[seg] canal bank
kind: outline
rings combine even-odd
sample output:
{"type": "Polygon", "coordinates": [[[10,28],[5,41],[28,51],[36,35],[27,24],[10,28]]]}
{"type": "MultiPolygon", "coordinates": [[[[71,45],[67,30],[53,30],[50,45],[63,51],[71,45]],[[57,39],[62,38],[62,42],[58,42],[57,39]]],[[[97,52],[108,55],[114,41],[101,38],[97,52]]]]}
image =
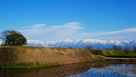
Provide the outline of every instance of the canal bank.
{"type": "Polygon", "coordinates": [[[96,50],[82,49],[66,48],[61,48],[45,47],[35,47],[19,46],[1,46],[0,49],[0,68],[32,68],[43,67],[56,66],[64,64],[69,64],[85,62],[96,61],[103,61],[101,60],[114,61],[118,60],[127,61],[136,61],[136,58],[130,58],[132,59],[126,58],[124,59],[120,58],[116,58],[106,57],[102,55],[118,55],[117,52],[123,54],[122,52],[118,51],[117,50],[115,54],[115,51],[111,50],[96,50]]]}

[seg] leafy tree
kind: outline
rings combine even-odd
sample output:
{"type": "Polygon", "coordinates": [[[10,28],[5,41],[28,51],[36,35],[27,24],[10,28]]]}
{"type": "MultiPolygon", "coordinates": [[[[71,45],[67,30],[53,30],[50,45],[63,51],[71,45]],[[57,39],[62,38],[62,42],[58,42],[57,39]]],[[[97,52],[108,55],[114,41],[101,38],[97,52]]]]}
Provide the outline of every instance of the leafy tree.
{"type": "Polygon", "coordinates": [[[3,34],[2,33],[3,37],[3,39],[2,37],[3,41],[2,45],[5,46],[15,46],[20,45],[18,46],[26,45],[27,44],[27,40],[23,35],[16,31],[6,31],[2,32],[3,34]]]}
{"type": "Polygon", "coordinates": [[[20,32],[13,30],[6,30],[2,32],[0,38],[1,39],[4,41],[6,40],[7,35],[14,34],[15,33],[20,34],[20,32]]]}

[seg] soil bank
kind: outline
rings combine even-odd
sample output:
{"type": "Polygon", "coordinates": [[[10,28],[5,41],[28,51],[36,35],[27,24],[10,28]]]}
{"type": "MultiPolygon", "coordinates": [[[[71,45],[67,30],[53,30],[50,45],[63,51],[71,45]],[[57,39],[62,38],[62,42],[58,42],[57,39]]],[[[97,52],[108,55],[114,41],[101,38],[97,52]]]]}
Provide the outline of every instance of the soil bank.
{"type": "Polygon", "coordinates": [[[25,65],[27,66],[22,68],[28,68],[44,66],[48,66],[64,64],[69,64],[73,63],[86,62],[93,61],[97,59],[98,58],[89,51],[90,50],[85,49],[81,49],[65,48],[61,48],[45,47],[34,47],[18,46],[1,46],[0,49],[0,59],[1,69],[2,67],[5,68],[10,68],[9,66],[13,67],[14,68],[21,68],[18,65],[26,66],[25,65]],[[10,65],[14,64],[13,65],[13,66],[10,65]]]}
{"type": "MultiPolygon", "coordinates": [[[[67,48],[63,48],[45,47],[37,47],[19,46],[0,46],[0,68],[30,68],[45,67],[59,65],[66,64],[79,63],[83,62],[98,61],[98,60],[103,61],[103,60],[110,61],[136,61],[136,58],[113,58],[104,56],[104,55],[111,56],[121,56],[126,54],[122,51],[106,50],[97,50],[81,49],[67,48]]],[[[134,57],[136,54],[131,52],[134,57]]]]}

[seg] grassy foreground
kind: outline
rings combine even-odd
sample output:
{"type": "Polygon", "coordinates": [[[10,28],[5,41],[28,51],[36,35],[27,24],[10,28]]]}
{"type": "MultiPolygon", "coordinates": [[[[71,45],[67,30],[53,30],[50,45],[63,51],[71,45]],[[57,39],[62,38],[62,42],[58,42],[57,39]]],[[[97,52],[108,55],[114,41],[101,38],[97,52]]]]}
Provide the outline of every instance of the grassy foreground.
{"type": "Polygon", "coordinates": [[[78,63],[83,62],[95,61],[97,59],[89,50],[83,49],[64,48],[60,48],[46,47],[34,47],[18,46],[1,46],[0,49],[0,68],[28,68],[45,67],[54,66],[64,64],[78,63]]]}
{"type": "Polygon", "coordinates": [[[127,54],[125,51],[113,50],[90,50],[92,54],[93,52],[94,55],[98,55],[109,56],[136,56],[136,52],[131,50],[132,51],[128,51],[127,54]]]}
{"type": "Polygon", "coordinates": [[[125,51],[113,50],[93,50],[91,51],[98,59],[96,60],[103,61],[111,61],[124,62],[136,62],[136,52],[134,51],[129,51],[126,53],[125,51]]]}
{"type": "Polygon", "coordinates": [[[44,47],[35,47],[17,46],[1,46],[0,49],[0,68],[30,68],[45,67],[56,66],[64,64],[68,64],[84,62],[97,61],[104,61],[102,60],[111,61],[136,61],[136,58],[118,58],[104,57],[107,56],[136,56],[136,52],[132,51],[130,51],[127,53],[123,51],[109,50],[96,50],[82,49],[66,48],[62,48],[44,47]]]}

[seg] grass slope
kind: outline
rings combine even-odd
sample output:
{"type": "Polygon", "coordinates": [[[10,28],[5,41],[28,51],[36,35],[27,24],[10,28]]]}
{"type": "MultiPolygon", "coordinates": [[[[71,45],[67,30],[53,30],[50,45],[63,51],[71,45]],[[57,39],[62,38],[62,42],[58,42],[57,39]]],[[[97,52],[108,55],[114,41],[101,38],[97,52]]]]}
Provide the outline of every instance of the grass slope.
{"type": "Polygon", "coordinates": [[[96,58],[89,50],[83,49],[64,48],[60,48],[46,47],[34,47],[18,46],[1,46],[0,49],[0,68],[31,68],[47,66],[52,66],[56,65],[67,64],[83,62],[87,62],[96,60],[96,58]]]}
{"type": "Polygon", "coordinates": [[[111,50],[99,50],[81,49],[67,48],[63,48],[45,47],[36,47],[18,46],[1,46],[0,49],[0,68],[28,68],[45,67],[54,66],[64,64],[78,63],[83,62],[95,61],[99,60],[116,61],[114,60],[121,61],[136,61],[136,58],[118,58],[104,57],[107,56],[136,56],[136,52],[132,51],[130,51],[127,53],[123,51],[111,50]]]}

